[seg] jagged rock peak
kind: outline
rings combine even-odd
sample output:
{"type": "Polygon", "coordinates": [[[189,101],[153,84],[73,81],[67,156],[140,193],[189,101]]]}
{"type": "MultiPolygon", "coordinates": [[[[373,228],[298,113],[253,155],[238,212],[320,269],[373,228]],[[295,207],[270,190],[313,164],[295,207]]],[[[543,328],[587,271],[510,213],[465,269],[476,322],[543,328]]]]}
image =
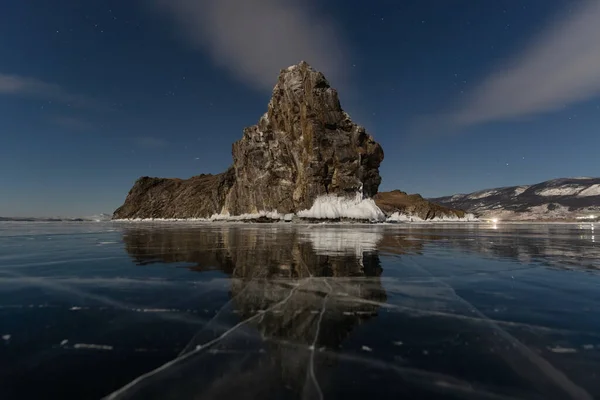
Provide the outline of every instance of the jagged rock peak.
{"type": "Polygon", "coordinates": [[[315,70],[305,61],[301,61],[300,63],[281,70],[278,80],[273,90],[272,97],[268,105],[268,111],[259,124],[262,129],[289,130],[293,127],[293,122],[302,114],[332,129],[340,127],[348,130],[352,128],[352,123],[348,115],[342,110],[337,91],[332,88],[323,74],[315,70]]]}
{"type": "Polygon", "coordinates": [[[342,110],[336,89],[331,88],[323,74],[313,69],[305,61],[281,71],[266,112],[256,125],[246,128],[242,139],[233,145],[233,154],[236,182],[227,199],[223,211],[232,214],[252,213],[262,210],[274,210],[287,213],[310,208],[317,197],[323,195],[353,196],[361,190],[368,197],[375,195],[381,180],[378,169],[383,157],[383,150],[363,128],[353,123],[348,115],[342,110]]]}

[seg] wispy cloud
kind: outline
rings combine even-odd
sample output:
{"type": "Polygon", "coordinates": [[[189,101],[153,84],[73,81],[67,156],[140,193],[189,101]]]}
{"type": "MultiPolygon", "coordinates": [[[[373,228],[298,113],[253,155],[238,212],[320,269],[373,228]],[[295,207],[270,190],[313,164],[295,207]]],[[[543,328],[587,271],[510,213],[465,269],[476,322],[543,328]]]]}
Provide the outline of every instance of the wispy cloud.
{"type": "Polygon", "coordinates": [[[47,83],[37,79],[23,76],[0,73],[0,95],[9,95],[38,98],[55,101],[71,105],[75,107],[90,108],[96,107],[96,102],[88,97],[70,92],[63,88],[59,85],[51,83],[47,83]]]}
{"type": "Polygon", "coordinates": [[[588,0],[581,2],[574,2],[574,8],[570,14],[563,13],[525,47],[523,51],[508,64],[485,79],[472,94],[468,101],[453,117],[454,122],[460,125],[471,125],[493,121],[505,120],[553,111],[578,102],[590,99],[600,94],[600,0],[588,0]]]}
{"type": "Polygon", "coordinates": [[[343,44],[334,27],[333,21],[311,8],[312,0],[255,0],[251,1],[237,0],[154,0],[159,10],[170,16],[191,44],[208,51],[217,64],[228,69],[240,79],[258,88],[273,88],[278,71],[303,59],[329,76],[337,77],[342,74],[344,62],[343,44]]]}

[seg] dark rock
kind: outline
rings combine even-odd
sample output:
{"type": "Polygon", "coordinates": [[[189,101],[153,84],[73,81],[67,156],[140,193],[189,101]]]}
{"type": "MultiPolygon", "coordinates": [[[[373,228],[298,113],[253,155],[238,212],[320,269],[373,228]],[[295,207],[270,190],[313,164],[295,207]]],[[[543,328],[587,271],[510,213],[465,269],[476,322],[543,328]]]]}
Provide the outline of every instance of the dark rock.
{"type": "Polygon", "coordinates": [[[138,179],[129,193],[123,205],[115,211],[113,218],[117,219],[132,218],[203,218],[220,212],[227,193],[233,185],[233,170],[229,169],[226,173],[215,175],[200,175],[186,180],[144,177],[138,179]]]}
{"type": "Polygon", "coordinates": [[[399,190],[395,190],[390,192],[384,192],[376,194],[373,199],[378,207],[388,216],[396,212],[407,215],[416,216],[424,220],[447,217],[451,218],[456,217],[461,218],[465,217],[465,212],[461,210],[448,208],[431,202],[423,198],[417,194],[408,194],[399,190]]]}
{"type": "Polygon", "coordinates": [[[379,165],[383,159],[383,150],[363,128],[355,125],[341,108],[337,93],[320,72],[314,71],[305,61],[281,71],[266,113],[256,125],[245,129],[243,138],[233,145],[235,183],[226,200],[224,211],[232,214],[255,213],[262,210],[276,210],[282,213],[289,213],[310,208],[318,196],[328,194],[346,195],[355,193],[362,188],[365,195],[372,196],[376,193],[381,180],[378,170],[379,165]]]}

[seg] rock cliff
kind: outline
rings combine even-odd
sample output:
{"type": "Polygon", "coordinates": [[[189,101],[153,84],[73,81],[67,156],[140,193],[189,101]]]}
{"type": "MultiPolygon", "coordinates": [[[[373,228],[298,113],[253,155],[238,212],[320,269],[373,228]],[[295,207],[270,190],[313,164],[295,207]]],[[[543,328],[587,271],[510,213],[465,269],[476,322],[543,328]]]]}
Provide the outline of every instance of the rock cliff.
{"type": "Polygon", "coordinates": [[[369,197],[375,195],[381,181],[378,169],[383,157],[383,150],[363,128],[354,124],[341,107],[336,90],[330,87],[323,74],[314,70],[305,61],[281,71],[266,112],[257,125],[245,129],[243,139],[233,144],[235,182],[225,201],[224,211],[234,215],[270,210],[288,213],[310,208],[316,198],[322,194],[353,195],[362,188],[364,194],[369,197]]]}
{"type": "Polygon", "coordinates": [[[354,124],[341,107],[336,89],[331,88],[323,74],[314,70],[305,61],[281,71],[266,112],[255,125],[245,129],[242,139],[233,144],[233,165],[227,172],[217,175],[201,175],[185,180],[178,179],[140,178],[129,193],[123,206],[115,211],[113,219],[145,218],[206,218],[216,213],[236,215],[276,210],[280,213],[291,213],[310,208],[317,197],[327,194],[353,198],[360,190],[367,198],[376,194],[381,180],[378,169],[384,157],[382,148],[362,127],[354,124]]]}
{"type": "Polygon", "coordinates": [[[205,218],[221,211],[226,196],[233,185],[234,175],[230,168],[227,172],[216,175],[199,175],[186,180],[144,177],[137,180],[126,198],[125,203],[114,212],[113,219],[157,218],[205,218]]]}

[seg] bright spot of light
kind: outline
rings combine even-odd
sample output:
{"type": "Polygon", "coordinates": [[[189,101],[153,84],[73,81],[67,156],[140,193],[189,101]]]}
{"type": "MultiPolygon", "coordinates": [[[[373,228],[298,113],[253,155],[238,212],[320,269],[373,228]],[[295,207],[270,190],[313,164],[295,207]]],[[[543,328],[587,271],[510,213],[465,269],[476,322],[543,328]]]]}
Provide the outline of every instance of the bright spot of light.
{"type": "Polygon", "coordinates": [[[493,220],[492,218],[492,223],[497,224],[498,223],[498,219],[494,218],[493,220]]]}

